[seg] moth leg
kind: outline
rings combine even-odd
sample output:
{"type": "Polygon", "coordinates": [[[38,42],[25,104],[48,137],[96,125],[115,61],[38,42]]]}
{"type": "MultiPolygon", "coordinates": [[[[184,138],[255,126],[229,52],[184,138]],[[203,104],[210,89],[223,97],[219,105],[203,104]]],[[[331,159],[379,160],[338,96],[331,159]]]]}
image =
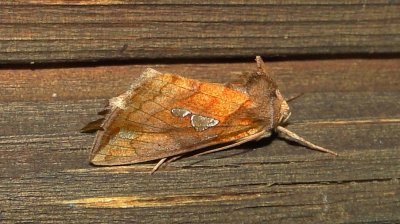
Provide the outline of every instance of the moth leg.
{"type": "Polygon", "coordinates": [[[183,156],[181,155],[177,155],[179,156],[175,156],[170,159],[167,161],[166,160],[166,164],[172,163],[172,162],[177,160],[183,156]]]}
{"type": "Polygon", "coordinates": [[[167,160],[167,158],[163,158],[155,165],[150,174],[152,175],[155,171],[157,171],[160,166],[167,160]]]}
{"type": "Polygon", "coordinates": [[[255,140],[259,140],[259,139],[264,137],[265,135],[265,131],[262,131],[247,137],[237,142],[235,142],[231,144],[225,146],[210,150],[194,155],[195,156],[205,155],[211,153],[220,151],[237,146],[243,144],[243,143],[255,140]]]}
{"type": "Polygon", "coordinates": [[[277,133],[282,137],[290,141],[293,141],[309,148],[313,150],[321,151],[322,152],[329,153],[333,155],[337,156],[339,155],[335,152],[325,148],[321,147],[310,142],[301,137],[287,129],[281,126],[277,126],[276,129],[277,133]]]}
{"type": "Polygon", "coordinates": [[[162,164],[166,164],[164,165],[166,166],[174,161],[175,161],[183,156],[179,155],[177,156],[175,156],[168,159],[169,158],[164,158],[159,161],[152,170],[150,174],[152,175],[155,172],[160,168],[162,164]]]}
{"type": "MultiPolygon", "coordinates": [[[[215,152],[224,150],[230,148],[231,148],[244,143],[250,141],[257,139],[258,140],[259,138],[264,136],[265,132],[259,132],[244,139],[240,141],[221,147],[194,155],[189,157],[195,157],[215,152]]],[[[179,155],[174,157],[173,157],[167,161],[166,162],[167,158],[164,158],[159,161],[152,170],[151,173],[152,174],[159,169],[159,168],[163,163],[168,164],[182,157],[183,156],[179,155]]]]}
{"type": "MultiPolygon", "coordinates": [[[[237,146],[250,141],[257,140],[258,140],[264,137],[268,137],[270,135],[265,133],[265,131],[261,131],[257,133],[249,136],[237,142],[221,147],[215,149],[209,150],[205,152],[199,153],[193,156],[194,157],[220,151],[237,146]]],[[[167,158],[163,158],[158,162],[152,170],[151,173],[152,174],[156,171],[157,171],[160,166],[167,160],[167,158]]],[[[166,162],[169,163],[170,163],[182,157],[183,156],[179,155],[174,157],[173,157],[166,162]]]]}

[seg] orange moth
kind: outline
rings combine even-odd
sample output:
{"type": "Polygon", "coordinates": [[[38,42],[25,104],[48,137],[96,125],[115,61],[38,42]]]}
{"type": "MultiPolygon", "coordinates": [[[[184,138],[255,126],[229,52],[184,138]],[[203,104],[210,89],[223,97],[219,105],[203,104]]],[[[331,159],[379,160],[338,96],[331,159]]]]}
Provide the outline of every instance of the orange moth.
{"type": "Polygon", "coordinates": [[[243,143],[268,137],[274,132],[288,139],[312,149],[337,155],[337,153],[309,142],[282,126],[287,121],[291,114],[287,102],[279,91],[276,83],[268,73],[261,57],[256,56],[257,71],[249,74],[240,83],[228,84],[207,83],[173,74],[161,73],[152,69],[147,69],[131,87],[128,91],[117,97],[112,98],[105,110],[99,113],[103,118],[88,124],[82,132],[98,131],[90,155],[90,162],[95,165],[116,165],[131,164],[154,160],[160,160],[152,172],[158,169],[161,164],[168,160],[172,161],[188,152],[207,147],[219,146],[206,152],[208,153],[234,147],[243,143]]]}

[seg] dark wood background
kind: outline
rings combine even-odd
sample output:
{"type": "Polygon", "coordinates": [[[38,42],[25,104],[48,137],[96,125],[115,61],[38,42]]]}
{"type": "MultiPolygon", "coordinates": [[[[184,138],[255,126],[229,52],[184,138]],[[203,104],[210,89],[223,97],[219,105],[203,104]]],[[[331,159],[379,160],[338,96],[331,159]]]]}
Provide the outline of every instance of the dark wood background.
{"type": "Polygon", "coordinates": [[[313,0],[265,1],[182,1],[174,0],[152,1],[19,1],[0,1],[0,223],[109,223],[116,222],[169,223],[261,223],[266,221],[281,223],[340,223],[394,223],[400,221],[400,1],[373,0],[317,1],[313,0]],[[78,132],[85,123],[97,118],[96,112],[101,109],[109,98],[124,92],[145,68],[151,67],[163,72],[172,72],[205,81],[226,82],[235,78],[243,72],[254,70],[254,55],[264,55],[283,93],[287,97],[306,93],[291,103],[292,113],[289,128],[310,140],[338,152],[339,158],[312,151],[276,138],[272,138],[240,146],[233,149],[200,157],[180,160],[152,175],[147,174],[155,163],[113,167],[94,167],[88,164],[88,152],[95,136],[78,132]]]}

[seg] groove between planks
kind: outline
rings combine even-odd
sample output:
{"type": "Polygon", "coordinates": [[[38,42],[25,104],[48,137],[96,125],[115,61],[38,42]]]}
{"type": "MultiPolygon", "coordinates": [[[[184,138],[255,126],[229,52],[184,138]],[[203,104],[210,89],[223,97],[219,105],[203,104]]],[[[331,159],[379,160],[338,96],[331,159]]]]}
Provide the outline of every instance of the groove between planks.
{"type": "Polygon", "coordinates": [[[347,1],[342,3],[309,1],[293,1],[283,3],[255,1],[247,4],[237,1],[211,2],[199,3],[195,1],[184,2],[178,1],[164,1],[146,4],[142,2],[129,3],[118,1],[85,2],[77,1],[72,2],[56,1],[2,2],[0,13],[2,20],[0,27],[0,64],[15,63],[31,63],[77,61],[118,60],[160,58],[250,57],[258,54],[274,56],[281,56],[305,54],[341,54],[400,53],[400,24],[398,18],[399,4],[392,1],[347,1]]]}

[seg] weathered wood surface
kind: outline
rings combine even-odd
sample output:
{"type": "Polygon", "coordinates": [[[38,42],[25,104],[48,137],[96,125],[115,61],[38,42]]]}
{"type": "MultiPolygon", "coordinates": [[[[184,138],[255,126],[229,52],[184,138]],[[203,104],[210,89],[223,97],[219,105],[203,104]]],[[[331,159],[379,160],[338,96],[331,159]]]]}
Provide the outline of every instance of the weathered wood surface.
{"type": "Polygon", "coordinates": [[[173,0],[151,1],[121,1],[117,0],[89,1],[50,0],[42,1],[7,0],[0,2],[0,64],[42,62],[100,60],[104,59],[127,60],[131,59],[172,58],[247,57],[257,55],[279,56],[305,54],[400,53],[400,2],[391,0],[353,0],[335,1],[303,0],[277,1],[273,0],[261,1],[189,1],[173,0]]]}
{"type": "MultiPolygon", "coordinates": [[[[43,223],[57,222],[82,223],[142,222],[223,223],[251,223],[267,221],[283,223],[400,222],[400,189],[399,185],[400,169],[400,59],[395,59],[381,60],[335,60],[276,62],[270,64],[283,93],[289,96],[302,92],[307,93],[291,103],[293,114],[289,128],[310,140],[337,151],[341,155],[337,157],[308,150],[279,139],[268,139],[238,147],[234,149],[205,156],[178,161],[161,170],[152,176],[148,174],[154,163],[115,167],[93,167],[88,164],[87,158],[94,136],[79,133],[79,129],[87,122],[96,118],[96,112],[101,109],[107,99],[124,91],[135,78],[147,65],[136,65],[76,68],[0,70],[0,220],[4,223],[26,222],[43,223]]],[[[254,69],[254,63],[232,63],[228,64],[166,64],[152,67],[165,72],[176,72],[204,80],[227,81],[244,71],[254,69]]]]}

